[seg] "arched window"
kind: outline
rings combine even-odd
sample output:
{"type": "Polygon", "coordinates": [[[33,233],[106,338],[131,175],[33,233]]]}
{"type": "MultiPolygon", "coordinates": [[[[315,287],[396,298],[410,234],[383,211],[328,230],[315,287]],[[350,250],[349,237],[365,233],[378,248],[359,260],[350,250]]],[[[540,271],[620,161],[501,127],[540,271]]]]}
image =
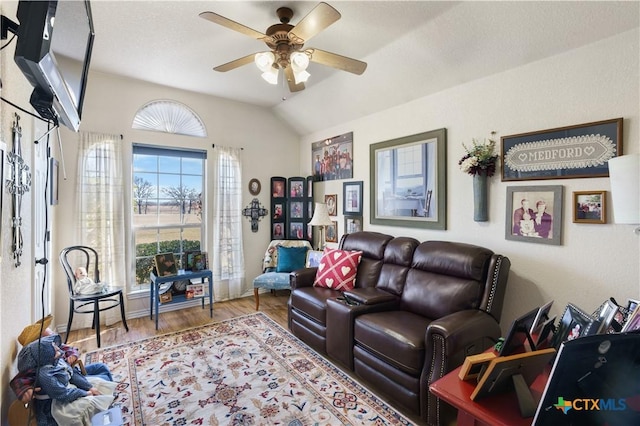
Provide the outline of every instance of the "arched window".
{"type": "Polygon", "coordinates": [[[195,112],[185,105],[176,101],[168,100],[156,100],[148,103],[141,107],[137,112],[134,118],[132,126],[133,129],[157,131],[167,133],[201,137],[206,137],[207,133],[204,124],[195,112]]]}

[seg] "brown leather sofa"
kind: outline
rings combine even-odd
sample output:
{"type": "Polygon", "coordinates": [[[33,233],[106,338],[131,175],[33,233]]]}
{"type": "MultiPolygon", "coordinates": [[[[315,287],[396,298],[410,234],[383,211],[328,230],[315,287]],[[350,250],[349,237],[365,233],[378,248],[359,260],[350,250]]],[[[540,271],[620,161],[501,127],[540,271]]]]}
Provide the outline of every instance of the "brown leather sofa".
{"type": "Polygon", "coordinates": [[[429,393],[429,384],[462,364],[466,356],[482,352],[494,344],[501,335],[499,322],[510,266],[509,259],[482,247],[461,243],[441,241],[420,242],[410,237],[394,237],[380,233],[364,231],[343,236],[339,245],[343,250],[361,250],[363,254],[356,277],[355,288],[342,294],[334,290],[312,286],[317,268],[306,268],[291,273],[291,294],[288,304],[288,325],[293,334],[318,351],[351,370],[373,389],[401,408],[433,425],[446,424],[455,414],[455,410],[429,393]]]}

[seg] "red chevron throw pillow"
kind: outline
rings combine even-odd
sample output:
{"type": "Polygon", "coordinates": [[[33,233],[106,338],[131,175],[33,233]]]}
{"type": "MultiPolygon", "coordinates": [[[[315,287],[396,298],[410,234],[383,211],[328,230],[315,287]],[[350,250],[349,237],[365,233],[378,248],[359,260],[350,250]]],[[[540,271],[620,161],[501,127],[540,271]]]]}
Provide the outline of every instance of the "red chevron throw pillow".
{"type": "Polygon", "coordinates": [[[362,251],[347,251],[335,249],[325,249],[319,264],[314,284],[314,286],[329,288],[340,291],[350,290],[354,288],[356,274],[358,266],[362,256],[362,251]]]}

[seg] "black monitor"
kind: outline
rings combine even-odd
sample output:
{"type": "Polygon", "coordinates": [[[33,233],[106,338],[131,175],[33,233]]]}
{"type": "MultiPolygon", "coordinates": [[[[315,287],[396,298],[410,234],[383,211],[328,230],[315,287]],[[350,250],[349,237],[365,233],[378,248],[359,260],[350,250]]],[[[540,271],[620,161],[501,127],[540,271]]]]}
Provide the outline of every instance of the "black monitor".
{"type": "Polygon", "coordinates": [[[513,321],[501,348],[499,352],[499,356],[506,356],[525,351],[524,342],[528,340],[531,350],[535,350],[535,345],[530,335],[530,331],[533,324],[539,311],[538,307],[518,318],[513,321]]]}
{"type": "Polygon", "coordinates": [[[628,333],[604,334],[587,336],[562,343],[555,360],[551,373],[535,415],[533,424],[537,426],[552,425],[556,426],[567,425],[640,425],[640,333],[628,333]]]}
{"type": "Polygon", "coordinates": [[[30,102],[39,115],[58,124],[62,124],[74,131],[78,130],[80,122],[94,37],[94,30],[90,5],[89,1],[60,0],[42,1],[23,1],[19,2],[17,12],[19,23],[14,60],[34,89],[30,102]]]}

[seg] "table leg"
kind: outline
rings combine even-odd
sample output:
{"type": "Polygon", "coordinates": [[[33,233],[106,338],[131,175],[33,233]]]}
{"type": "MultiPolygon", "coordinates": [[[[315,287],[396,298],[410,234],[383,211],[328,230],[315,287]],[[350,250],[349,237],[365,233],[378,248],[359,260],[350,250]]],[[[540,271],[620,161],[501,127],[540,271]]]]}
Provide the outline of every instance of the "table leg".
{"type": "Polygon", "coordinates": [[[209,292],[210,312],[210,317],[213,318],[213,286],[212,277],[208,277],[209,287],[209,292]]]}
{"type": "MultiPolygon", "coordinates": [[[[155,327],[157,331],[158,329],[159,307],[159,297],[155,296],[153,301],[155,308],[155,327]]],[[[159,289],[159,287],[157,284],[153,286],[155,290],[154,293],[158,293],[159,289]]]]}

